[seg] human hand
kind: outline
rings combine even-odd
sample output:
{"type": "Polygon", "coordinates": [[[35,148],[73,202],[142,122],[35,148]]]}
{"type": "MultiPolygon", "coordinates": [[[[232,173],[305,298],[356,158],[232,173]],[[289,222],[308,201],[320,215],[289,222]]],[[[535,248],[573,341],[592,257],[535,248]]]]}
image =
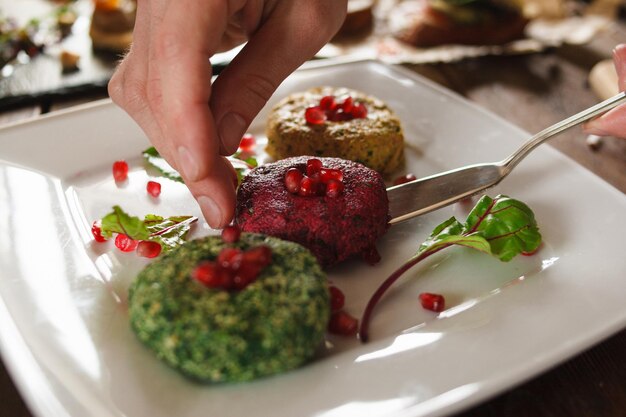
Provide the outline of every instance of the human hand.
{"type": "Polygon", "coordinates": [[[138,0],[133,44],[109,83],[109,93],[114,102],[124,109],[139,125],[162,156],[179,172],[199,204],[204,216],[211,227],[219,228],[229,223],[234,213],[236,175],[226,156],[234,152],[252,120],[284,79],[306,60],[310,58],[336,33],[345,16],[348,0],[138,0]],[[211,84],[212,71],[209,58],[215,53],[231,48],[247,40],[247,44],[215,81],[211,84]]]}
{"type": "MultiPolygon", "coordinates": [[[[584,125],[584,129],[586,133],[601,136],[613,136],[626,138],[626,105],[622,105],[589,122],[584,125]]],[[[613,52],[614,62],[618,77],[618,85],[620,91],[626,91],[626,44],[621,44],[616,47],[613,52]]]]}

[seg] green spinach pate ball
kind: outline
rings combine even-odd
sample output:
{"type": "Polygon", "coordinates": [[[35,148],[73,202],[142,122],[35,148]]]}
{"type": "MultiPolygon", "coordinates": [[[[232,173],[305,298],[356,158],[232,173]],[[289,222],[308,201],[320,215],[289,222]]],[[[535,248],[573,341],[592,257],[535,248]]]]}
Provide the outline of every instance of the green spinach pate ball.
{"type": "Polygon", "coordinates": [[[156,353],[159,358],[188,377],[204,382],[226,382],[245,381],[290,370],[300,366],[310,360],[323,339],[330,314],[330,304],[327,280],[315,258],[308,250],[297,244],[258,234],[243,233],[237,243],[225,243],[216,236],[190,241],[147,266],[136,278],[129,291],[129,304],[131,327],[141,341],[156,353]],[[190,276],[198,262],[215,259],[223,247],[232,246],[245,250],[259,245],[268,245],[272,251],[272,262],[261,271],[256,280],[240,291],[229,291],[217,288],[208,288],[190,276]]]}

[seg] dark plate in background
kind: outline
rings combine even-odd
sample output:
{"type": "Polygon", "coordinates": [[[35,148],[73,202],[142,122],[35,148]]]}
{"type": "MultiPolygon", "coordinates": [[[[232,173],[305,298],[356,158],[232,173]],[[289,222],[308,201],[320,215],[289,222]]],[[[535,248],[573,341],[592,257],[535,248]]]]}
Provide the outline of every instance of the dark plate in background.
{"type": "MultiPolygon", "coordinates": [[[[107,53],[93,50],[89,33],[89,29],[93,7],[91,0],[77,0],[72,7],[78,12],[78,18],[72,27],[71,33],[60,42],[46,47],[42,53],[28,60],[17,60],[4,67],[0,76],[0,111],[17,106],[45,103],[60,98],[100,92],[105,94],[107,85],[121,56],[114,53],[107,53]],[[63,72],[59,56],[63,49],[80,55],[78,70],[66,73],[63,72]]],[[[0,0],[0,16],[16,19],[21,26],[31,19],[50,19],[59,4],[51,0],[0,0]]],[[[229,62],[232,54],[217,54],[212,61],[215,75],[229,62]]]]}
{"type": "MultiPolygon", "coordinates": [[[[78,18],[72,27],[71,33],[59,43],[47,46],[42,52],[29,60],[16,60],[3,68],[3,74],[0,78],[0,110],[27,104],[40,103],[58,97],[106,90],[106,86],[120,57],[112,53],[107,54],[97,53],[92,50],[91,40],[88,33],[93,5],[90,0],[78,0],[73,6],[78,14],[78,18]],[[63,49],[80,55],[79,69],[73,72],[63,73],[59,55],[63,49]]],[[[0,0],[0,12],[4,17],[16,19],[19,25],[23,25],[30,19],[50,19],[59,4],[49,0],[0,0]]]]}

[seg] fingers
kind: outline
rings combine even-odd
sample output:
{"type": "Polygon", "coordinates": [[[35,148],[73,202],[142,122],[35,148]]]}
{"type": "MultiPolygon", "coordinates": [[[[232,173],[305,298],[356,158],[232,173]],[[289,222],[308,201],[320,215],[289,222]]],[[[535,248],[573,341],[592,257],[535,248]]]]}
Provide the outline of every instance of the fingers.
{"type": "Polygon", "coordinates": [[[147,94],[146,80],[148,75],[148,48],[150,36],[150,2],[138,2],[135,25],[133,33],[133,43],[130,50],[117,68],[108,85],[109,95],[115,103],[127,111],[148,137],[160,143],[162,135],[158,125],[155,121],[149,104],[146,98],[147,94]]]}
{"type": "Polygon", "coordinates": [[[198,202],[209,225],[214,228],[221,228],[231,220],[234,209],[235,190],[233,186],[230,164],[219,156],[219,142],[208,104],[211,91],[211,70],[209,58],[217,48],[225,29],[228,15],[227,2],[216,1],[177,0],[168,2],[158,29],[153,36],[149,83],[153,84],[151,101],[162,103],[154,110],[175,163],[185,182],[198,202]]]}
{"type": "Polygon", "coordinates": [[[248,125],[285,77],[323,46],[338,29],[345,15],[347,0],[294,0],[290,1],[254,0],[205,1],[189,0],[144,0],[138,2],[134,45],[111,81],[109,88],[112,98],[134,118],[160,152],[180,173],[199,204],[208,223],[215,229],[229,223],[234,211],[235,191],[232,180],[233,169],[220,155],[234,152],[248,125]],[[223,41],[238,41],[240,29],[251,36],[249,43],[222,74],[212,90],[210,58],[223,41]]]}
{"type": "Polygon", "coordinates": [[[618,83],[620,91],[626,91],[626,44],[620,44],[614,49],[613,54],[615,67],[618,75],[618,83]]]}
{"type": "MultiPolygon", "coordinates": [[[[204,14],[195,13],[180,1],[156,0],[139,1],[132,48],[118,68],[109,85],[109,91],[113,101],[125,109],[140,126],[154,145],[170,164],[181,173],[191,192],[198,200],[208,223],[216,229],[229,222],[234,210],[234,190],[232,179],[232,168],[228,162],[219,157],[217,141],[208,107],[210,88],[209,44],[190,37],[190,24],[201,28],[214,27],[219,32],[220,28],[207,24],[208,17],[205,2],[190,2],[198,5],[203,4],[204,14]],[[177,37],[171,37],[168,28],[176,28],[177,37]],[[189,16],[198,17],[198,21],[190,22],[189,16]],[[184,17],[188,20],[183,24],[176,20],[184,17]],[[186,28],[181,34],[180,27],[186,28]],[[195,44],[197,49],[189,47],[195,44]]],[[[220,5],[224,2],[210,2],[220,5]]]]}
{"type": "Polygon", "coordinates": [[[230,163],[223,157],[216,156],[214,160],[211,161],[213,169],[214,175],[203,178],[199,181],[186,183],[192,193],[196,199],[202,211],[203,215],[211,227],[216,228],[221,228],[228,224],[232,218],[234,212],[236,181],[236,174],[230,163]]]}
{"type": "MultiPolygon", "coordinates": [[[[626,106],[622,105],[589,122],[584,125],[584,131],[589,134],[593,134],[601,136],[613,136],[626,138],[626,106]]],[[[613,54],[614,58],[614,62],[618,77],[618,84],[620,91],[626,91],[626,44],[621,44],[616,47],[613,54]]]]}
{"type": "Polygon", "coordinates": [[[612,110],[600,117],[584,125],[584,131],[589,134],[594,134],[600,136],[614,136],[626,139],[626,106],[623,105],[612,110]]]}
{"type": "MultiPolygon", "coordinates": [[[[346,0],[295,0],[277,2],[268,17],[253,34],[248,43],[232,62],[220,75],[214,83],[210,104],[221,146],[220,150],[223,155],[233,154],[236,150],[241,138],[254,118],[283,80],[306,60],[311,58],[336,32],[340,26],[346,11],[346,0]]],[[[246,15],[246,21],[254,21],[255,15],[246,15]]]]}
{"type": "Polygon", "coordinates": [[[195,182],[209,175],[213,175],[212,156],[218,154],[218,144],[213,121],[208,105],[211,89],[211,70],[209,58],[219,43],[227,21],[227,2],[215,1],[177,0],[170,1],[163,16],[163,21],[154,37],[153,45],[155,57],[151,71],[156,72],[155,81],[160,83],[162,107],[161,122],[164,132],[171,144],[173,153],[183,176],[187,182],[195,182]]]}

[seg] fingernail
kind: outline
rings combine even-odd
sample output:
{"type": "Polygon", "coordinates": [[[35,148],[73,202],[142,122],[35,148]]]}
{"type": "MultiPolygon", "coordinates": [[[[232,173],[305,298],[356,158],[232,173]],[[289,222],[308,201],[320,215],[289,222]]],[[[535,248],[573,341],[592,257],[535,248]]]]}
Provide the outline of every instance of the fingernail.
{"type": "Polygon", "coordinates": [[[210,198],[206,196],[200,196],[197,200],[200,207],[204,216],[210,227],[216,229],[222,227],[222,214],[221,210],[217,204],[210,198]]]}
{"type": "Polygon", "coordinates": [[[192,155],[186,147],[182,146],[178,148],[178,154],[179,158],[178,162],[179,168],[183,171],[183,175],[187,180],[194,181],[198,179],[198,175],[199,171],[198,166],[195,160],[192,155]]]}
{"type": "Polygon", "coordinates": [[[244,134],[245,134],[247,127],[246,121],[239,115],[235,113],[228,113],[220,120],[219,133],[221,142],[224,147],[230,152],[230,151],[234,152],[244,134]]]}

